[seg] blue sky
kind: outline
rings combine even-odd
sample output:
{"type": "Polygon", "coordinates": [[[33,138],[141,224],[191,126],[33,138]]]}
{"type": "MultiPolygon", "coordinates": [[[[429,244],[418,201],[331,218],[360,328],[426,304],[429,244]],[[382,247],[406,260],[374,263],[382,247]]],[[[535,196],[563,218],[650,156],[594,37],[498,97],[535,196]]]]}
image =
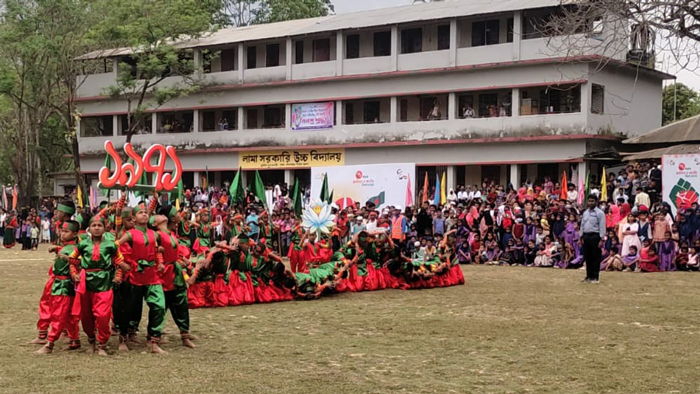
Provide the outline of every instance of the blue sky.
{"type": "MultiPolygon", "coordinates": [[[[386,8],[412,4],[412,0],[332,0],[336,13],[344,13],[383,8],[386,8]]],[[[684,70],[678,71],[676,66],[675,68],[673,64],[667,63],[661,66],[662,70],[677,75],[678,81],[686,84],[697,90],[700,90],[700,69],[695,71],[684,70]]]]}

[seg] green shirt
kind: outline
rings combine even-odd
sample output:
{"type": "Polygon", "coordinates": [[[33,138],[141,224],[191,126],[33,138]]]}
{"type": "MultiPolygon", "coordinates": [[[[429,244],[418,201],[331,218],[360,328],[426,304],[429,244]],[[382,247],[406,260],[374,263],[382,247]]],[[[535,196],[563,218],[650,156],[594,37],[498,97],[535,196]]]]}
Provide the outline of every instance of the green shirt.
{"type": "Polygon", "coordinates": [[[111,282],[112,276],[111,274],[113,267],[112,259],[118,255],[118,249],[114,241],[103,238],[102,242],[93,242],[90,238],[79,241],[76,250],[80,256],[80,265],[82,269],[87,270],[86,275],[86,290],[92,292],[102,292],[112,290],[111,282]]]}
{"type": "Polygon", "coordinates": [[[62,247],[55,259],[52,270],[55,277],[67,277],[67,279],[62,279],[54,278],[51,293],[54,296],[74,296],[74,286],[71,278],[70,277],[70,265],[67,259],[61,258],[58,255],[70,256],[76,248],[76,244],[72,243],[62,247]]]}

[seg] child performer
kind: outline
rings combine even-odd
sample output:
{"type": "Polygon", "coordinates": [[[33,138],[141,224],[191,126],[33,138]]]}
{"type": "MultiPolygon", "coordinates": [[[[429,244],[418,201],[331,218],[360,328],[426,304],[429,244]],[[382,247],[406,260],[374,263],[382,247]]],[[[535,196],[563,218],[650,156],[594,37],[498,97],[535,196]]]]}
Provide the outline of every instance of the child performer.
{"type": "Polygon", "coordinates": [[[53,246],[49,248],[49,253],[58,252],[62,257],[56,257],[52,269],[53,277],[51,291],[51,316],[50,320],[51,330],[44,347],[35,353],[40,354],[48,354],[53,352],[54,346],[64,329],[68,332],[70,343],[67,350],[75,350],[81,347],[79,338],[78,325],[78,318],[72,314],[72,308],[75,297],[74,286],[70,274],[70,270],[67,257],[74,252],[80,224],[74,221],[64,221],[62,225],[60,239],[63,246],[53,246]]]}

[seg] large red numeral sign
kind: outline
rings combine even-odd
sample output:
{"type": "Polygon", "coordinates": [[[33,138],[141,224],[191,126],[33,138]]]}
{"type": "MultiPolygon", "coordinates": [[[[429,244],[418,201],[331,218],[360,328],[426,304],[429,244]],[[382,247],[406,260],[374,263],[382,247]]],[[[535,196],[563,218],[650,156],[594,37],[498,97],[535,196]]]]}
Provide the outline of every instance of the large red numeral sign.
{"type": "Polygon", "coordinates": [[[153,145],[144,153],[143,158],[136,153],[130,143],[125,144],[124,151],[133,163],[129,162],[123,162],[112,141],[107,140],[105,144],[105,150],[115,165],[112,171],[106,165],[99,170],[99,186],[106,189],[119,188],[134,188],[145,172],[153,174],[153,186],[156,191],[171,191],[177,187],[182,175],[182,165],[176,154],[175,148],[171,146],[165,147],[160,144],[153,145]],[[171,173],[166,173],[165,167],[168,156],[175,163],[175,170],[171,173]],[[155,165],[151,162],[155,156],[155,165]]]}

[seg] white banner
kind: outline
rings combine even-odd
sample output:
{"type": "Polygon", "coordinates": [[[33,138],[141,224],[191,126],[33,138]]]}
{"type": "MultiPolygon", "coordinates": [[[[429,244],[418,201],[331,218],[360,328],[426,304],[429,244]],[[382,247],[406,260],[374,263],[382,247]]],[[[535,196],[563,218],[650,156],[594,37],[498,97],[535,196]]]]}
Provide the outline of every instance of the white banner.
{"type": "Polygon", "coordinates": [[[688,154],[684,155],[664,155],[662,158],[662,189],[663,201],[669,203],[673,210],[672,214],[675,215],[678,209],[688,209],[692,203],[698,202],[698,191],[700,191],[700,154],[688,154]]]}
{"type": "Polygon", "coordinates": [[[351,165],[328,167],[311,167],[311,199],[318,199],[320,195],[324,174],[328,173],[328,189],[329,193],[333,192],[333,202],[341,201],[337,204],[342,207],[346,205],[343,199],[349,198],[363,207],[370,198],[375,201],[377,208],[388,206],[400,206],[404,208],[407,204],[412,205],[414,200],[416,183],[415,178],[415,163],[401,163],[397,164],[357,165],[351,165]]]}
{"type": "Polygon", "coordinates": [[[291,110],[291,122],[292,130],[303,130],[324,129],[333,127],[335,111],[334,108],[334,102],[324,102],[320,103],[315,103],[293,104],[291,110]]]}

